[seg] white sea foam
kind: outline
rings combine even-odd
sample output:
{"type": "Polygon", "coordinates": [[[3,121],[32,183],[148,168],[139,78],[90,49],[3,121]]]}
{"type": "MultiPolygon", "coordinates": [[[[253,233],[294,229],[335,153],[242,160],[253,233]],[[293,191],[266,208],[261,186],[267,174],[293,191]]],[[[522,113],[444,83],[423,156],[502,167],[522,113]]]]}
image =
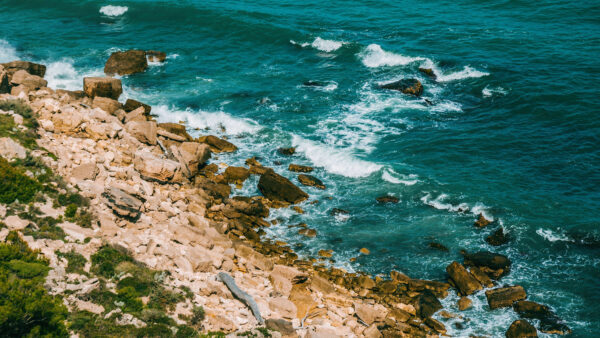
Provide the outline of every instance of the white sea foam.
{"type": "Polygon", "coordinates": [[[425,204],[433,207],[439,210],[446,210],[452,212],[469,212],[475,215],[482,214],[484,218],[490,221],[494,221],[494,217],[488,211],[489,207],[480,202],[478,202],[471,206],[467,203],[453,204],[445,201],[449,196],[443,193],[436,197],[437,198],[432,198],[431,194],[427,193],[425,196],[421,197],[421,201],[425,204]]]}
{"type": "Polygon", "coordinates": [[[100,69],[86,71],[76,70],[71,59],[62,59],[64,60],[48,63],[45,78],[48,82],[48,86],[56,89],[77,90],[81,90],[83,87],[83,77],[94,76],[102,76],[103,74],[102,70],[100,69]]]}
{"type": "Polygon", "coordinates": [[[571,242],[574,241],[567,236],[563,234],[547,229],[540,228],[536,230],[537,234],[547,240],[551,242],[562,241],[571,242]]]}
{"type": "Polygon", "coordinates": [[[382,179],[388,182],[395,184],[403,184],[409,186],[413,185],[419,182],[417,174],[413,174],[405,175],[399,174],[392,169],[387,168],[382,171],[382,179]]]}
{"type": "Polygon", "coordinates": [[[18,60],[17,52],[15,48],[7,41],[2,39],[0,39],[0,62],[5,63],[3,62],[8,62],[16,60],[18,60]]]}
{"type": "Polygon", "coordinates": [[[361,60],[364,65],[370,68],[373,68],[385,66],[398,66],[407,65],[413,62],[427,60],[422,57],[411,57],[393,53],[383,50],[380,45],[374,44],[369,44],[359,55],[361,60]]]}
{"type": "Polygon", "coordinates": [[[424,68],[429,68],[433,71],[436,76],[436,81],[441,82],[447,82],[465,79],[470,78],[477,78],[490,75],[489,73],[477,70],[469,66],[465,66],[462,70],[453,72],[445,72],[440,69],[435,62],[427,58],[420,66],[424,68]]]}
{"type": "Polygon", "coordinates": [[[108,5],[100,8],[99,12],[104,15],[113,17],[120,16],[127,12],[128,11],[128,7],[124,6],[118,6],[108,5]]]}
{"type": "Polygon", "coordinates": [[[360,159],[356,158],[347,150],[343,150],[332,147],[309,140],[293,134],[292,143],[298,152],[303,153],[315,166],[322,167],[329,172],[348,177],[365,177],[381,169],[381,165],[360,159]]]}
{"type": "Polygon", "coordinates": [[[311,46],[316,49],[326,52],[332,52],[342,47],[343,43],[344,42],[332,40],[328,40],[318,37],[312,42],[311,46]]]}
{"type": "Polygon", "coordinates": [[[500,87],[493,88],[489,88],[489,86],[486,86],[482,91],[482,95],[485,97],[489,97],[494,95],[495,94],[505,95],[508,93],[507,92],[504,88],[500,87]]]}
{"type": "Polygon", "coordinates": [[[221,111],[213,112],[186,110],[182,110],[172,109],[165,105],[158,105],[153,107],[152,113],[158,115],[158,119],[162,121],[186,121],[187,125],[192,128],[207,129],[212,130],[218,133],[224,128],[226,134],[232,135],[249,134],[257,132],[263,128],[253,120],[245,118],[237,118],[227,113],[221,111]]]}

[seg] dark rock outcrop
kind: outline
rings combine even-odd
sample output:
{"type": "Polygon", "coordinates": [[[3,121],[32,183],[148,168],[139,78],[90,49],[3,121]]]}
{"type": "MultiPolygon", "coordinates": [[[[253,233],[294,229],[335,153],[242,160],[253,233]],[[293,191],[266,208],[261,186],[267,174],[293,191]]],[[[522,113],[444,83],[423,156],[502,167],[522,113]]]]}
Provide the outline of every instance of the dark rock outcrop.
{"type": "Polygon", "coordinates": [[[428,245],[430,248],[446,252],[449,252],[449,249],[445,246],[439,243],[435,242],[432,242],[428,243],[428,245]]]}
{"type": "Polygon", "coordinates": [[[298,174],[298,179],[300,183],[306,186],[313,186],[317,188],[322,190],[326,189],[326,187],[323,182],[319,179],[311,175],[300,174],[299,176],[298,174]]]}
{"type": "Polygon", "coordinates": [[[293,204],[298,203],[310,197],[303,191],[286,178],[271,170],[260,176],[258,188],[264,196],[272,200],[287,202],[293,204]]]}
{"type": "Polygon", "coordinates": [[[144,71],[147,69],[148,65],[145,51],[139,50],[131,50],[123,52],[115,52],[111,54],[104,67],[104,73],[111,76],[116,74],[123,75],[127,75],[144,71]]]}
{"type": "Polygon", "coordinates": [[[141,200],[136,197],[131,195],[120,189],[114,187],[110,187],[102,194],[108,201],[108,206],[112,209],[114,213],[122,217],[134,219],[138,218],[140,214],[143,203],[141,200]]]}
{"type": "Polygon", "coordinates": [[[439,310],[443,308],[442,304],[440,302],[436,296],[430,291],[426,289],[420,294],[416,304],[416,310],[420,317],[425,318],[429,317],[439,310]]]}
{"type": "Polygon", "coordinates": [[[462,295],[468,295],[472,294],[477,291],[483,289],[482,285],[479,282],[464,266],[456,261],[447,266],[446,271],[452,280],[459,290],[462,295]]]}
{"type": "Polygon", "coordinates": [[[144,107],[145,114],[149,115],[151,111],[151,106],[138,101],[133,99],[127,99],[123,107],[123,108],[126,112],[130,112],[142,106],[144,107]]]}
{"type": "Polygon", "coordinates": [[[478,218],[474,224],[477,227],[481,228],[486,226],[490,224],[492,222],[488,220],[482,215],[484,214],[480,214],[479,213],[478,218]]]}
{"type": "Polygon", "coordinates": [[[84,91],[87,96],[91,98],[98,96],[111,98],[117,100],[122,92],[122,87],[121,80],[108,77],[85,77],[84,80],[84,91]]]}
{"type": "Polygon", "coordinates": [[[433,70],[434,69],[428,68],[419,68],[418,70],[422,73],[435,80],[436,78],[436,76],[433,70]]]}
{"type": "MultiPolygon", "coordinates": [[[[187,133],[186,128],[185,126],[177,123],[159,123],[157,128],[160,128],[168,132],[182,137],[186,140],[191,142],[193,138],[187,133]]],[[[211,149],[212,151],[212,146],[211,149]]]]}
{"type": "Polygon", "coordinates": [[[167,54],[163,52],[159,51],[149,50],[150,51],[146,51],[146,56],[149,62],[163,62],[166,60],[167,54]]]}
{"type": "Polygon", "coordinates": [[[394,196],[388,195],[384,195],[376,198],[376,201],[380,203],[391,203],[395,204],[399,202],[399,198],[394,196]]]}
{"type": "Polygon", "coordinates": [[[423,87],[420,81],[416,79],[401,79],[403,80],[396,81],[391,83],[380,85],[380,88],[385,89],[401,91],[402,93],[419,97],[423,92],[423,87]]]}
{"type": "Polygon", "coordinates": [[[296,149],[295,147],[291,147],[289,148],[279,148],[278,151],[280,154],[285,155],[293,155],[295,153],[296,149]]]}
{"type": "Polygon", "coordinates": [[[525,320],[516,320],[510,326],[506,333],[506,338],[525,338],[538,337],[536,328],[525,320]]]}
{"type": "Polygon", "coordinates": [[[288,167],[289,172],[290,171],[297,172],[311,172],[315,169],[313,167],[295,164],[290,164],[288,167]]]}
{"type": "Polygon", "coordinates": [[[501,227],[495,231],[491,234],[485,238],[486,242],[494,246],[499,246],[505,244],[509,241],[509,238],[507,234],[505,234],[504,229],[501,227]]]}
{"type": "Polygon", "coordinates": [[[485,251],[475,253],[471,254],[465,254],[464,259],[464,264],[467,266],[474,266],[478,267],[485,273],[492,278],[497,279],[506,274],[510,271],[511,262],[508,257],[503,255],[485,251]]]}
{"type": "Polygon", "coordinates": [[[553,311],[547,306],[532,301],[522,300],[513,304],[513,308],[522,318],[537,319],[540,321],[540,330],[545,333],[554,334],[569,334],[571,331],[553,311]]]}
{"type": "Polygon", "coordinates": [[[231,183],[242,184],[250,175],[250,171],[244,167],[240,167],[230,166],[231,167],[227,167],[223,175],[227,183],[231,183]]]}
{"type": "Polygon", "coordinates": [[[0,65],[3,66],[7,73],[11,76],[15,73],[20,70],[24,70],[32,75],[38,76],[44,78],[46,70],[46,66],[44,65],[26,61],[22,61],[18,60],[19,61],[14,61],[6,63],[0,65]]]}
{"type": "Polygon", "coordinates": [[[224,152],[232,152],[238,149],[235,145],[225,140],[218,137],[211,135],[198,138],[198,142],[208,144],[213,152],[217,153],[224,152]]]}
{"type": "Polygon", "coordinates": [[[503,287],[485,291],[488,302],[488,304],[492,310],[497,308],[508,307],[512,306],[516,301],[522,300],[526,298],[526,293],[523,287],[516,285],[518,286],[513,286],[503,287]]]}

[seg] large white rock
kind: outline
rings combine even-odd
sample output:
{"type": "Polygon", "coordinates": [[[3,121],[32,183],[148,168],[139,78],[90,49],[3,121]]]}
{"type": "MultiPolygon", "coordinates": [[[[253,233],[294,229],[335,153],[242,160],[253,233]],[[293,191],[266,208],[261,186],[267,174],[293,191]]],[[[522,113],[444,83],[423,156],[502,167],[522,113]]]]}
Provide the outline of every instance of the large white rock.
{"type": "Polygon", "coordinates": [[[26,156],[26,149],[18,143],[12,139],[7,137],[3,137],[5,138],[0,138],[0,155],[6,159],[11,160],[15,158],[24,159],[26,156]]]}
{"type": "MultiPolygon", "coordinates": [[[[147,151],[136,152],[134,156],[134,167],[140,174],[143,179],[150,180],[154,180],[163,183],[171,181],[178,181],[181,177],[181,167],[179,163],[168,159],[162,159],[147,151]]],[[[129,122],[133,124],[137,122],[129,122]]]]}
{"type": "Polygon", "coordinates": [[[156,122],[150,121],[131,121],[126,123],[125,127],[129,133],[139,141],[151,145],[157,145],[157,127],[156,122]]]}

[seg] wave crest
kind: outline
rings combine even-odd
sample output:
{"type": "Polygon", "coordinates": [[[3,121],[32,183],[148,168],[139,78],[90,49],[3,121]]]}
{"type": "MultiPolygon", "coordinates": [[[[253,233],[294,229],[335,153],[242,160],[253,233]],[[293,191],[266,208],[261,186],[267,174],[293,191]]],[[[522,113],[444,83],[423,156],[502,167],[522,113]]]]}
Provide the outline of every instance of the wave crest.
{"type": "Polygon", "coordinates": [[[360,59],[365,66],[371,68],[375,68],[385,66],[392,66],[407,65],[414,62],[419,61],[423,61],[427,59],[420,57],[410,57],[386,51],[382,49],[380,45],[376,44],[371,44],[366,47],[364,51],[359,54],[360,59]]]}
{"type": "Polygon", "coordinates": [[[107,5],[100,8],[99,12],[104,15],[113,17],[120,16],[127,12],[128,11],[128,7],[124,6],[107,5]]]}
{"type": "Polygon", "coordinates": [[[7,41],[2,39],[0,39],[0,62],[8,62],[13,61],[18,59],[17,52],[15,48],[7,41]]]}

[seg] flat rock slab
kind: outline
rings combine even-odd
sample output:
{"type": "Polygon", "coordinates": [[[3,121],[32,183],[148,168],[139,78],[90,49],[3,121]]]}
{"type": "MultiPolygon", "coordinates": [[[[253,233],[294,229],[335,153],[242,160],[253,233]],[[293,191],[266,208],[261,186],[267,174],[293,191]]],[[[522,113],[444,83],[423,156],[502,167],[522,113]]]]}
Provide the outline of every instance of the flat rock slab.
{"type": "Polygon", "coordinates": [[[142,201],[120,189],[113,187],[108,187],[103,194],[104,197],[107,198],[109,207],[118,215],[123,217],[134,218],[139,217],[143,203],[142,201]]]}
{"type": "Polygon", "coordinates": [[[519,286],[510,286],[506,287],[498,288],[486,291],[486,295],[489,305],[491,309],[495,309],[505,307],[510,307],[517,301],[525,299],[527,295],[523,287],[519,286]]]}

